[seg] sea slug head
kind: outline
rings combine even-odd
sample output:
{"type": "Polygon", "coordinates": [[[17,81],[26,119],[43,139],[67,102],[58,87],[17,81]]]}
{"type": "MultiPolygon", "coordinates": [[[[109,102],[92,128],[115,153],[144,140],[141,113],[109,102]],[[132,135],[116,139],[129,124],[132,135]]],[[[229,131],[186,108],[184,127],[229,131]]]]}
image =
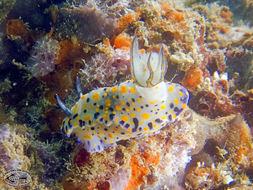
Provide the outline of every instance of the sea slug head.
{"type": "Polygon", "coordinates": [[[59,97],[57,93],[55,96],[57,102],[59,106],[66,115],[65,119],[64,119],[61,127],[61,131],[69,137],[73,129],[72,126],[73,128],[73,117],[75,117],[75,115],[73,115],[72,111],[67,108],[59,97]]]}
{"type": "Polygon", "coordinates": [[[183,110],[186,106],[188,102],[189,96],[188,90],[179,84],[164,81],[164,76],[167,70],[168,65],[162,45],[160,47],[160,51],[155,53],[155,51],[144,53],[139,52],[137,36],[133,40],[131,48],[131,70],[133,79],[135,86],[136,91],[148,102],[167,102],[172,101],[165,107],[168,107],[169,111],[177,112],[178,114],[173,116],[176,118],[175,116],[179,115],[179,111],[183,110]]]}
{"type": "MultiPolygon", "coordinates": [[[[75,104],[75,105],[71,110],[63,103],[58,94],[55,94],[55,98],[58,104],[61,109],[66,115],[65,119],[64,119],[61,127],[61,131],[69,137],[72,131],[73,131],[73,127],[77,127],[79,123],[76,122],[76,121],[78,118],[78,104],[75,104]]],[[[76,77],[76,89],[80,99],[82,99],[83,95],[80,83],[79,77],[76,77]]]]}
{"type": "Polygon", "coordinates": [[[167,62],[164,53],[163,47],[161,46],[159,52],[154,52],[140,53],[139,51],[138,44],[138,40],[136,36],[133,40],[131,48],[131,70],[134,82],[138,85],[142,87],[147,87],[149,88],[154,86],[158,84],[162,81],[164,80],[164,76],[166,72],[167,68],[167,62]]]}

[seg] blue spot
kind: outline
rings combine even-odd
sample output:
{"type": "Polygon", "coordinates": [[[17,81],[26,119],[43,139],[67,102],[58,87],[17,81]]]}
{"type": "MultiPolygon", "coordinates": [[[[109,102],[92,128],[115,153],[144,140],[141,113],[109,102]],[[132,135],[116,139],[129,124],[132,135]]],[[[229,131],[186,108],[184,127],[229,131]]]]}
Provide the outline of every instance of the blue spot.
{"type": "Polygon", "coordinates": [[[151,130],[153,127],[153,125],[150,121],[148,124],[149,129],[151,130]]]}
{"type": "Polygon", "coordinates": [[[161,123],[164,122],[160,119],[156,119],[155,122],[157,123],[161,123]]]}
{"type": "Polygon", "coordinates": [[[77,139],[78,144],[81,144],[83,142],[79,139],[77,139]]]}
{"type": "Polygon", "coordinates": [[[112,121],[114,118],[115,114],[110,114],[109,117],[110,120],[112,121]]]}
{"type": "Polygon", "coordinates": [[[97,119],[100,114],[101,113],[97,112],[94,114],[94,119],[97,119]]]}

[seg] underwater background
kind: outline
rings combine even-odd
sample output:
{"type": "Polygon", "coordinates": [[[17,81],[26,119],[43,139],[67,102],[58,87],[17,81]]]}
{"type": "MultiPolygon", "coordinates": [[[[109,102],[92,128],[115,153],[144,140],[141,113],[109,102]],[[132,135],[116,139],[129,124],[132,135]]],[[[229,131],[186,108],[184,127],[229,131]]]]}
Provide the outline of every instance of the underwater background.
{"type": "Polygon", "coordinates": [[[137,189],[174,190],[194,190],[253,189],[253,69],[253,0],[110,0],[0,0],[0,180],[0,189],[64,190],[133,190],[137,189]],[[71,108],[79,99],[75,83],[78,75],[83,94],[102,87],[111,87],[131,79],[131,43],[136,35],[139,40],[140,47],[148,51],[156,51],[162,45],[168,64],[165,80],[180,84],[188,90],[189,94],[188,106],[176,120],[167,124],[158,133],[145,137],[122,140],[100,152],[89,153],[73,135],[69,137],[62,133],[61,127],[65,114],[56,103],[55,94],[59,95],[67,108],[71,108]],[[30,177],[28,184],[22,184],[20,176],[16,182],[21,184],[8,184],[6,176],[11,170],[26,171],[30,177]]]}

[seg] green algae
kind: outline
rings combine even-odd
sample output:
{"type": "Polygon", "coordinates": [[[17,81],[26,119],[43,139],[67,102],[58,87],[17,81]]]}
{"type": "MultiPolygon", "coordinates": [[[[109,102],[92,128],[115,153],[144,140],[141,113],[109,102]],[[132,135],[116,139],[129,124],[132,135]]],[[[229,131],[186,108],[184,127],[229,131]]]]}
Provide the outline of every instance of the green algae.
{"type": "Polygon", "coordinates": [[[2,23],[7,16],[8,14],[12,9],[16,2],[16,0],[1,0],[0,3],[0,23],[2,23]]]}

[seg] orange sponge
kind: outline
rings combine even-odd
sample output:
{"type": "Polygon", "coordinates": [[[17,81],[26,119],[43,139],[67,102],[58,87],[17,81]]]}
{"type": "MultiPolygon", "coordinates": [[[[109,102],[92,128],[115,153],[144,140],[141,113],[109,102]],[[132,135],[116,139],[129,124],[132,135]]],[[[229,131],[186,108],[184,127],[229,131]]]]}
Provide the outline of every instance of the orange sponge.
{"type": "Polygon", "coordinates": [[[129,37],[126,33],[123,33],[119,34],[119,35],[115,37],[114,42],[114,47],[116,48],[125,49],[129,49],[131,45],[131,40],[130,35],[129,37]]]}

